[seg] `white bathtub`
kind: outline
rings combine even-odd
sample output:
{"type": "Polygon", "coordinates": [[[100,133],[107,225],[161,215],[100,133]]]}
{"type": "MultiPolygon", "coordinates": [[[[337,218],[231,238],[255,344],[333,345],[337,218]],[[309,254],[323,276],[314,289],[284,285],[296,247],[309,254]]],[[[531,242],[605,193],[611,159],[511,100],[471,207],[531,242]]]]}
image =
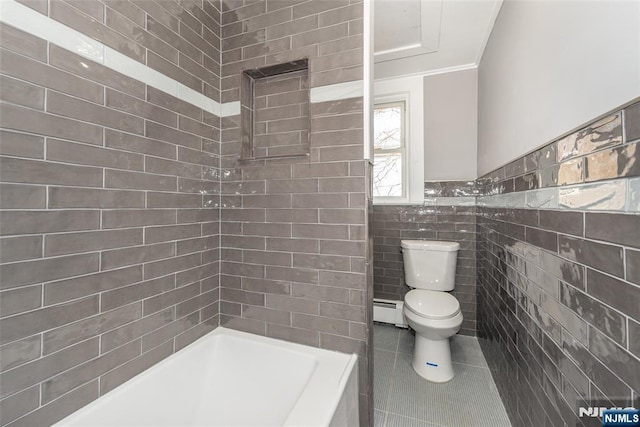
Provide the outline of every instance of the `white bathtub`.
{"type": "Polygon", "coordinates": [[[357,356],[300,345],[219,327],[217,329],[57,423],[56,426],[273,426],[358,426],[357,356]]]}

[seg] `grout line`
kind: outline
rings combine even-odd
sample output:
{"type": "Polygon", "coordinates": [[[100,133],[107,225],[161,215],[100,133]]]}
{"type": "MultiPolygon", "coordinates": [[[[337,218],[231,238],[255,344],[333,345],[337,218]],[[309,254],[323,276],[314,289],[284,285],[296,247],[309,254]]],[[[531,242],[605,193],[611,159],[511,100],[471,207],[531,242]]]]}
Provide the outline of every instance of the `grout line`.
{"type": "MultiPolygon", "coordinates": [[[[388,392],[387,393],[387,398],[384,407],[387,414],[390,406],[390,402],[392,394],[394,382],[396,378],[396,368],[398,356],[398,352],[394,352],[394,358],[392,372],[389,384],[388,392]]],[[[385,426],[386,424],[386,416],[385,418],[385,426]]]]}
{"type": "Polygon", "coordinates": [[[411,420],[418,421],[422,423],[426,423],[430,426],[427,427],[437,427],[435,426],[441,427],[445,427],[444,425],[433,423],[431,421],[418,418],[411,417],[404,414],[394,413],[396,412],[387,411],[386,413],[387,415],[391,414],[400,416],[411,420]]]}
{"type": "MultiPolygon", "coordinates": [[[[375,409],[384,414],[383,426],[389,425],[388,424],[390,414],[401,416],[408,419],[427,423],[434,426],[440,426],[441,424],[430,422],[432,421],[411,417],[404,414],[391,411],[390,404],[394,382],[396,378],[400,354],[409,354],[407,353],[399,353],[400,338],[400,334],[398,334],[398,340],[397,349],[394,353],[394,365],[388,391],[387,401],[383,409],[375,409]]],[[[452,362],[455,364],[466,366],[473,368],[483,369],[490,372],[490,368],[487,366],[483,366],[471,365],[466,363],[452,362]]],[[[501,408],[504,408],[504,403],[498,394],[495,395],[499,401],[501,408]]],[[[491,383],[497,392],[497,388],[493,379],[491,376],[491,383]]],[[[389,351],[382,349],[376,349],[383,351],[389,351]]],[[[375,370],[374,372],[374,378],[375,376],[375,370]]]]}
{"type": "Polygon", "coordinates": [[[480,366],[467,363],[457,362],[456,362],[452,360],[452,363],[469,367],[482,369],[489,370],[490,370],[488,366],[480,366]]]}

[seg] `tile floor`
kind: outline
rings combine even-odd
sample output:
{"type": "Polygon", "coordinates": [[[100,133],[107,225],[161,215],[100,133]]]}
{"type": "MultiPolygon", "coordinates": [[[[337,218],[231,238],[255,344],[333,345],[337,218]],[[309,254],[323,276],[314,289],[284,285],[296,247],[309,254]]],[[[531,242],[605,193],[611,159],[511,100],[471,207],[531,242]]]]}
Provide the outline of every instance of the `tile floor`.
{"type": "Polygon", "coordinates": [[[418,376],[411,367],[414,334],[411,330],[397,328],[390,325],[374,324],[374,427],[496,427],[511,426],[498,392],[476,338],[456,335],[451,340],[452,358],[456,375],[452,381],[442,384],[431,383],[418,376]]]}

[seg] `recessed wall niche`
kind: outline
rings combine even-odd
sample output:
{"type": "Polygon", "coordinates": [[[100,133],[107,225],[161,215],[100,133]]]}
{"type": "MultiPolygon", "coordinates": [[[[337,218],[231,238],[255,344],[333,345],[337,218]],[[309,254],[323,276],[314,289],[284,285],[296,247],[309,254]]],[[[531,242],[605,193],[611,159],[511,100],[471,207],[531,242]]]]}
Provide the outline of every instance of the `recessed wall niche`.
{"type": "Polygon", "coordinates": [[[308,58],[270,66],[242,71],[241,98],[241,120],[242,142],[241,160],[246,160],[309,155],[309,132],[310,128],[308,58]]]}

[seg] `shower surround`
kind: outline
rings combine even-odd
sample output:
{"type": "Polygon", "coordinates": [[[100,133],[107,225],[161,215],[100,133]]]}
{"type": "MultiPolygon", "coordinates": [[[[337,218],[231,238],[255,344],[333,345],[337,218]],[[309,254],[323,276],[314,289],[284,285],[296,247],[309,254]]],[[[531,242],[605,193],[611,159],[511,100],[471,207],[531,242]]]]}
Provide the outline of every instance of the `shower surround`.
{"type": "Polygon", "coordinates": [[[238,8],[235,2],[223,2],[221,99],[224,103],[241,101],[242,70],[265,70],[276,65],[307,59],[309,79],[294,78],[278,80],[255,88],[256,130],[260,140],[253,160],[241,155],[247,140],[247,123],[240,114],[223,118],[221,122],[221,233],[220,322],[224,326],[328,349],[358,354],[362,425],[369,425],[372,398],[369,350],[371,339],[371,292],[368,287],[367,232],[366,162],[363,158],[363,108],[361,95],[340,94],[340,89],[351,88],[362,93],[362,25],[363,3],[344,1],[257,1],[238,8]],[[295,141],[291,147],[300,147],[303,139],[308,142],[308,154],[276,151],[288,140],[295,141]],[[273,158],[260,158],[273,149],[273,158]]]}
{"type": "Polygon", "coordinates": [[[369,355],[371,317],[367,225],[366,163],[363,159],[362,59],[363,3],[351,1],[189,1],[16,1],[39,26],[28,30],[3,19],[0,30],[2,87],[0,193],[1,293],[1,425],[49,425],[173,353],[219,325],[319,347],[359,354],[361,423],[368,425],[372,404],[369,355]],[[310,78],[298,88],[309,92],[309,105],[292,115],[278,107],[297,108],[292,90],[265,94],[266,107],[260,111],[263,131],[282,139],[297,131],[300,120],[307,122],[308,155],[240,161],[243,134],[240,124],[240,76],[243,71],[307,58],[310,78]],[[85,42],[81,57],[65,44],[75,38],[85,42]]]}
{"type": "MultiPolygon", "coordinates": [[[[48,426],[214,329],[219,324],[219,117],[141,81],[2,22],[0,35],[2,84],[0,189],[1,269],[1,425],[48,426]]],[[[26,22],[63,23],[140,65],[173,78],[190,89],[219,99],[218,9],[210,2],[168,10],[153,2],[24,2],[35,10],[26,22]]]]}

